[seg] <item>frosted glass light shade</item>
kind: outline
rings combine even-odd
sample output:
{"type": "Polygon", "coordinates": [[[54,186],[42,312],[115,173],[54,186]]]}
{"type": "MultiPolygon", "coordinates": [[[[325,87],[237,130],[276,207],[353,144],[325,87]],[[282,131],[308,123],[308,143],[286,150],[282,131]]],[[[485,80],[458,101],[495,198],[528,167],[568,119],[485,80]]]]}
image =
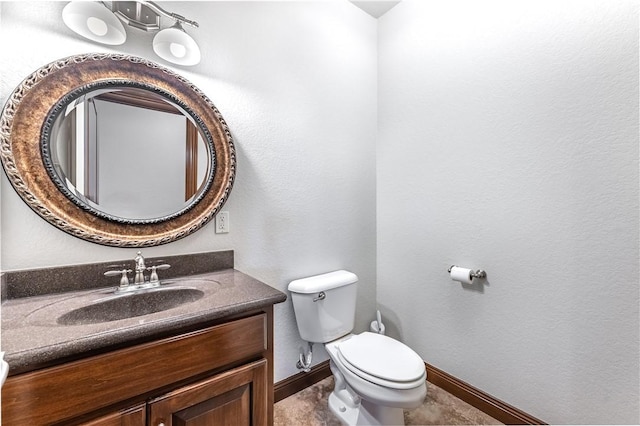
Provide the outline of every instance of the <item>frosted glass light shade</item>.
{"type": "Polygon", "coordinates": [[[179,24],[177,24],[161,31],[154,37],[153,44],[154,52],[163,59],[176,64],[189,66],[198,64],[201,59],[201,55],[200,50],[197,44],[182,28],[179,24]]]}
{"type": "Polygon", "coordinates": [[[83,1],[72,1],[64,7],[62,14],[63,21],[71,30],[88,39],[99,43],[111,45],[120,45],[124,43],[126,39],[126,33],[123,25],[119,19],[109,10],[101,4],[93,2],[83,1]]]}

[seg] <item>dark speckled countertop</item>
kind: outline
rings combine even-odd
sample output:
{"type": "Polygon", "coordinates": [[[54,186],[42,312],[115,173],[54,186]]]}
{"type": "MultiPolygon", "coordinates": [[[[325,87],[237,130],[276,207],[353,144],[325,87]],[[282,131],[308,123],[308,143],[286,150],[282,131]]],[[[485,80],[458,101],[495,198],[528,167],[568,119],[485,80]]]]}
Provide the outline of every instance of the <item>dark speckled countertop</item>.
{"type": "Polygon", "coordinates": [[[5,353],[5,360],[9,363],[11,375],[32,370],[47,365],[55,365],[58,360],[70,359],[85,354],[97,353],[101,349],[121,346],[152,336],[176,332],[231,315],[237,315],[285,301],[285,294],[235,269],[226,269],[218,271],[167,280],[162,287],[186,286],[200,290],[205,294],[198,300],[180,305],[163,311],[135,317],[84,325],[59,325],[57,319],[67,312],[113,295],[114,287],[93,289],[5,300],[2,305],[2,349],[5,353]]]}

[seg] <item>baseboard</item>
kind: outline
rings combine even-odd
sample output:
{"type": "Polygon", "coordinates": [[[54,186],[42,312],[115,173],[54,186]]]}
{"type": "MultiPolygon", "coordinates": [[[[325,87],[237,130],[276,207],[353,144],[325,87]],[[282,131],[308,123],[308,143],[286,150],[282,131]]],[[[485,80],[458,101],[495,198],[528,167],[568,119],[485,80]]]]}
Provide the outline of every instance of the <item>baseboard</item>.
{"type": "MultiPolygon", "coordinates": [[[[427,380],[432,383],[483,412],[501,422],[507,424],[544,425],[546,423],[484,392],[425,362],[427,373],[427,380]]],[[[275,402],[282,400],[332,375],[328,360],[313,366],[309,373],[301,372],[275,384],[274,391],[275,402]]]]}
{"type": "Polygon", "coordinates": [[[505,424],[544,425],[546,423],[500,400],[429,364],[425,363],[427,371],[427,380],[437,386],[460,399],[499,421],[505,424]]]}
{"type": "Polygon", "coordinates": [[[301,372],[289,377],[275,384],[274,389],[274,399],[276,403],[328,377],[332,374],[329,365],[329,359],[312,367],[309,373],[301,372]]]}

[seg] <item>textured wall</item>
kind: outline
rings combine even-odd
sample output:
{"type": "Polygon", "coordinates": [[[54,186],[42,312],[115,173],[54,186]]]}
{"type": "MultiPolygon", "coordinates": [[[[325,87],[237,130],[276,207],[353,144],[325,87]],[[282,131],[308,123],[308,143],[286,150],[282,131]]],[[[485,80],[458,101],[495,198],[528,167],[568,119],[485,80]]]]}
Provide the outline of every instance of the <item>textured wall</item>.
{"type": "MultiPolygon", "coordinates": [[[[364,328],[375,314],[375,154],[376,116],[376,22],[348,2],[175,2],[163,2],[163,7],[201,22],[199,30],[190,30],[203,50],[203,62],[195,68],[174,68],[203,90],[222,112],[235,138],[238,156],[237,180],[225,210],[230,212],[231,233],[218,236],[211,225],[182,240],[143,251],[148,257],[234,248],[237,268],[284,291],[292,279],[342,268],[353,270],[361,277],[358,327],[364,328]]],[[[64,26],[59,16],[65,2],[1,2],[0,97],[2,104],[20,80],[45,63],[70,55],[94,51],[108,51],[107,47],[83,41],[64,26]]],[[[2,268],[8,270],[134,258],[136,250],[101,247],[69,236],[41,220],[17,196],[2,173],[2,268]]],[[[295,367],[300,341],[290,300],[276,307],[276,381],[298,372],[295,367]]],[[[138,55],[162,63],[151,50],[151,35],[131,30],[128,42],[112,51],[138,55]]],[[[320,349],[316,361],[327,358],[320,349]]]]}
{"type": "Polygon", "coordinates": [[[550,423],[639,423],[638,153],[638,1],[465,1],[431,2],[404,0],[379,20],[378,259],[378,299],[388,319],[388,325],[430,363],[550,423]],[[447,269],[451,264],[486,269],[489,278],[485,286],[466,288],[449,280],[447,269]]]}

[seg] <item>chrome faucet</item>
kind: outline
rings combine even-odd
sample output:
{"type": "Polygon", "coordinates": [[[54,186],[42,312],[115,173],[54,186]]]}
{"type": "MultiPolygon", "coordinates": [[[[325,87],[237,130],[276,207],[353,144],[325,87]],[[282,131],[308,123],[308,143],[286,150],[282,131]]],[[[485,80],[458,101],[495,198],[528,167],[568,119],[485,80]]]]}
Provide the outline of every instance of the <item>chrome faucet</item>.
{"type": "Polygon", "coordinates": [[[144,271],[147,269],[145,265],[145,260],[140,251],[138,251],[136,256],[134,260],[136,265],[135,266],[135,273],[134,284],[142,284],[145,280],[144,275],[144,271]]]}
{"type": "Polygon", "coordinates": [[[135,266],[135,272],[134,283],[130,285],[128,274],[133,271],[130,269],[114,270],[105,272],[104,276],[115,276],[120,275],[121,277],[119,286],[116,290],[116,292],[130,291],[160,286],[161,283],[158,277],[157,271],[170,268],[169,264],[154,265],[148,268],[145,264],[145,259],[140,251],[138,251],[136,257],[134,258],[135,266]],[[151,271],[151,273],[149,281],[145,281],[144,271],[149,270],[151,271]]]}

